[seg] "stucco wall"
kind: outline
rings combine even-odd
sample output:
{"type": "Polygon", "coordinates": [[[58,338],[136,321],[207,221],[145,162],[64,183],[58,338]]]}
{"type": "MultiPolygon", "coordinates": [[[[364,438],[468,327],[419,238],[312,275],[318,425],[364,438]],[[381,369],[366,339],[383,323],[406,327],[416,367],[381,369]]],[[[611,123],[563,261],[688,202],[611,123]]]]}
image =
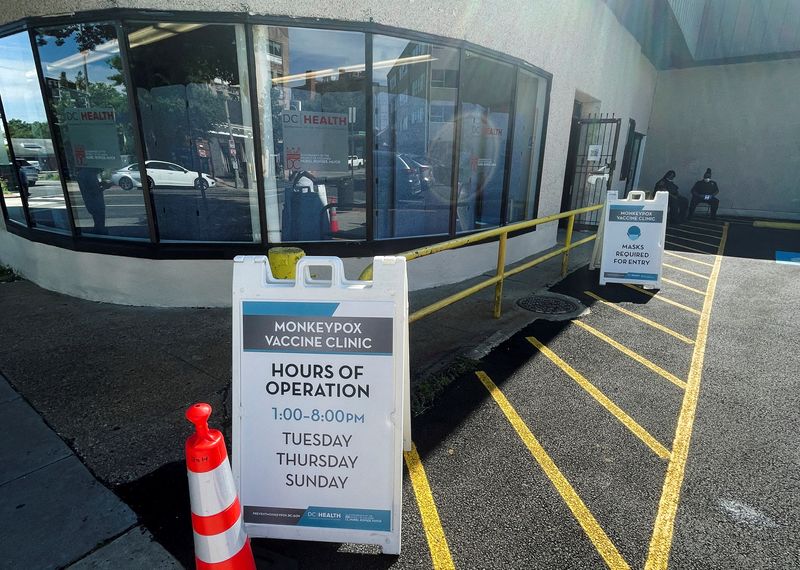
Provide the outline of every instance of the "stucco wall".
{"type": "Polygon", "coordinates": [[[681,192],[688,196],[692,185],[710,166],[720,187],[720,213],[775,218],[800,219],[800,185],[797,180],[800,169],[800,116],[796,94],[800,86],[800,59],[786,60],[663,71],[659,76],[640,186],[651,187],[668,169],[674,169],[681,192]]]}
{"type": "MultiPolygon", "coordinates": [[[[486,2],[451,0],[395,2],[373,2],[362,0],[277,0],[246,2],[227,0],[174,0],[169,7],[174,10],[210,10],[367,21],[459,39],[463,39],[522,59],[553,74],[538,216],[559,212],[573,104],[576,90],[600,101],[599,111],[623,118],[616,164],[621,164],[628,118],[636,119],[638,132],[647,132],[657,71],[642,54],[639,45],[601,0],[521,0],[486,2]]],[[[44,254],[46,246],[26,243],[0,231],[0,260],[17,266],[23,274],[45,286],[67,292],[62,268],[86,262],[85,271],[112,275],[126,262],[154,290],[171,291],[173,286],[184,293],[167,303],[158,295],[155,304],[219,305],[229,301],[229,280],[215,278],[201,284],[195,278],[223,261],[198,261],[171,262],[138,260],[60,251],[44,254]],[[54,264],[40,264],[36,258],[46,255],[48,260],[64,260],[54,264]],[[24,250],[11,252],[8,247],[24,250]]],[[[435,256],[410,264],[410,286],[417,289],[468,278],[494,267],[496,246],[487,245],[435,256]]],[[[8,22],[26,16],[120,7],[163,9],[163,3],[157,0],[86,0],[67,2],[60,0],[35,0],[6,6],[0,17],[8,22]]],[[[531,234],[514,239],[508,259],[511,263],[555,244],[557,225],[551,224],[531,234]]],[[[121,285],[114,280],[106,282],[106,292],[81,285],[76,295],[102,300],[114,300],[121,285]]],[[[153,304],[153,298],[137,287],[114,302],[153,304]]],[[[614,178],[614,189],[624,188],[616,172],[614,178]]],[[[363,261],[352,260],[349,265],[364,265],[363,261]]]]}

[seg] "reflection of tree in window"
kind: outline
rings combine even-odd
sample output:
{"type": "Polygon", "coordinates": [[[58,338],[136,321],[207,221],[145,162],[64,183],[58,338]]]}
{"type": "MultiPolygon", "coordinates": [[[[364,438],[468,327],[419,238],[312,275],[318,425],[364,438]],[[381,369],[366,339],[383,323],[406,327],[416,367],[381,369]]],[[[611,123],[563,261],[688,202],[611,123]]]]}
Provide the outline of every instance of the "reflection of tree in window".
{"type": "MultiPolygon", "coordinates": [[[[117,114],[128,115],[128,101],[124,85],[121,60],[118,47],[115,26],[108,24],[76,24],[53,28],[40,29],[36,35],[36,43],[40,48],[40,52],[49,45],[60,47],[74,46],[75,54],[82,56],[83,62],[79,59],[69,67],[79,66],[73,81],[69,79],[66,71],[60,71],[57,78],[49,76],[47,72],[50,62],[44,61],[45,79],[54,113],[62,128],[66,111],[71,108],[90,107],[113,108],[117,114]],[[101,77],[89,77],[88,69],[89,59],[96,62],[97,58],[93,53],[98,47],[103,48],[109,47],[113,49],[99,53],[100,59],[108,67],[101,77]]],[[[122,145],[121,154],[134,154],[133,139],[130,129],[130,123],[118,123],[117,128],[122,145]]]]}
{"type": "Polygon", "coordinates": [[[75,223],[82,233],[140,239],[147,239],[148,231],[142,193],[127,193],[119,186],[110,190],[114,173],[130,164],[135,153],[133,132],[115,25],[106,23],[89,23],[36,29],[35,40],[42,65],[48,103],[56,119],[53,131],[54,139],[61,153],[75,223]]]}
{"type": "Polygon", "coordinates": [[[138,46],[132,49],[134,55],[132,68],[138,96],[152,113],[145,134],[149,157],[173,161],[192,169],[203,168],[202,162],[191,147],[193,139],[203,137],[217,126],[226,123],[226,98],[234,102],[228,108],[240,107],[238,92],[238,72],[236,46],[232,39],[233,29],[206,27],[186,32],[158,41],[138,46]],[[235,86],[226,93],[225,85],[235,86]]]}
{"type": "Polygon", "coordinates": [[[159,22],[137,24],[128,30],[131,70],[142,120],[143,140],[147,159],[174,163],[181,167],[182,176],[166,173],[148,174],[152,181],[161,238],[169,240],[234,241],[260,241],[257,196],[255,189],[255,163],[246,58],[240,58],[245,42],[244,26],[240,25],[159,22]]]}

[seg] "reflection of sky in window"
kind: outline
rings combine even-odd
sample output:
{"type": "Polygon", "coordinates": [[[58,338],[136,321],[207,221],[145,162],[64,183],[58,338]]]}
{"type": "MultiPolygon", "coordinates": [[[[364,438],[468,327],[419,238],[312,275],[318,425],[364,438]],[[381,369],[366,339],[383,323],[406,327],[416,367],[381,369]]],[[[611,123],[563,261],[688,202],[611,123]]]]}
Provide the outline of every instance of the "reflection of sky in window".
{"type": "MultiPolygon", "coordinates": [[[[410,42],[402,39],[383,36],[375,36],[373,42],[373,61],[383,61],[392,60],[400,58],[404,51],[408,46],[410,42]]],[[[387,85],[387,79],[388,73],[393,69],[390,67],[380,67],[373,70],[373,80],[383,85],[387,85]]]]}
{"type": "Polygon", "coordinates": [[[365,54],[365,41],[363,33],[334,31],[314,29],[289,28],[289,54],[290,64],[289,74],[303,73],[307,71],[325,69],[360,64],[364,64],[365,54]]]}
{"type": "Polygon", "coordinates": [[[40,93],[29,37],[25,31],[17,34],[0,39],[0,91],[7,119],[19,119],[30,122],[35,121],[46,122],[46,116],[40,93]]]}
{"type": "Polygon", "coordinates": [[[47,77],[58,79],[63,71],[69,80],[74,81],[80,71],[82,75],[86,70],[91,83],[99,82],[113,84],[108,77],[119,73],[109,65],[107,60],[119,54],[116,39],[111,39],[98,45],[96,50],[88,51],[81,57],[74,34],[64,39],[64,44],[60,46],[55,45],[56,37],[43,35],[47,44],[39,48],[44,74],[47,77]],[[87,63],[84,69],[84,59],[87,63]]]}

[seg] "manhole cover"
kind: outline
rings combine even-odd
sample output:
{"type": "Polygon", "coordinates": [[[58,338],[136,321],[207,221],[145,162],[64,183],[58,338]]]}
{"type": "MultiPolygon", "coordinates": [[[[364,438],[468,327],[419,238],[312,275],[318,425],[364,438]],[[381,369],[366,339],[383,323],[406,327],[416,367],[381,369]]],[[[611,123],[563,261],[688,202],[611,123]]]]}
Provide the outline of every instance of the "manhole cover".
{"type": "Polygon", "coordinates": [[[577,300],[567,296],[553,293],[539,293],[527,296],[518,300],[517,305],[526,310],[537,314],[546,319],[555,320],[564,320],[574,318],[581,314],[585,309],[583,305],[577,300]]]}

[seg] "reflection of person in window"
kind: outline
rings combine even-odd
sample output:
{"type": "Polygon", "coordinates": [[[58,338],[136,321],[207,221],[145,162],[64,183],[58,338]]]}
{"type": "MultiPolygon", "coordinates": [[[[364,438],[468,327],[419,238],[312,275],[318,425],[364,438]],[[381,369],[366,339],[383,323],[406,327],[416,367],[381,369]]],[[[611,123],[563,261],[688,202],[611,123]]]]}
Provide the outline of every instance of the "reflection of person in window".
{"type": "Polygon", "coordinates": [[[106,187],[100,178],[101,169],[89,167],[80,168],[77,175],[78,186],[86,208],[92,216],[94,223],[94,227],[92,233],[103,235],[107,233],[105,222],[106,213],[105,210],[104,192],[106,187]]]}
{"type": "Polygon", "coordinates": [[[30,199],[29,187],[29,183],[28,178],[26,173],[23,169],[18,167],[17,169],[21,186],[20,192],[22,196],[26,199],[30,199]]]}

